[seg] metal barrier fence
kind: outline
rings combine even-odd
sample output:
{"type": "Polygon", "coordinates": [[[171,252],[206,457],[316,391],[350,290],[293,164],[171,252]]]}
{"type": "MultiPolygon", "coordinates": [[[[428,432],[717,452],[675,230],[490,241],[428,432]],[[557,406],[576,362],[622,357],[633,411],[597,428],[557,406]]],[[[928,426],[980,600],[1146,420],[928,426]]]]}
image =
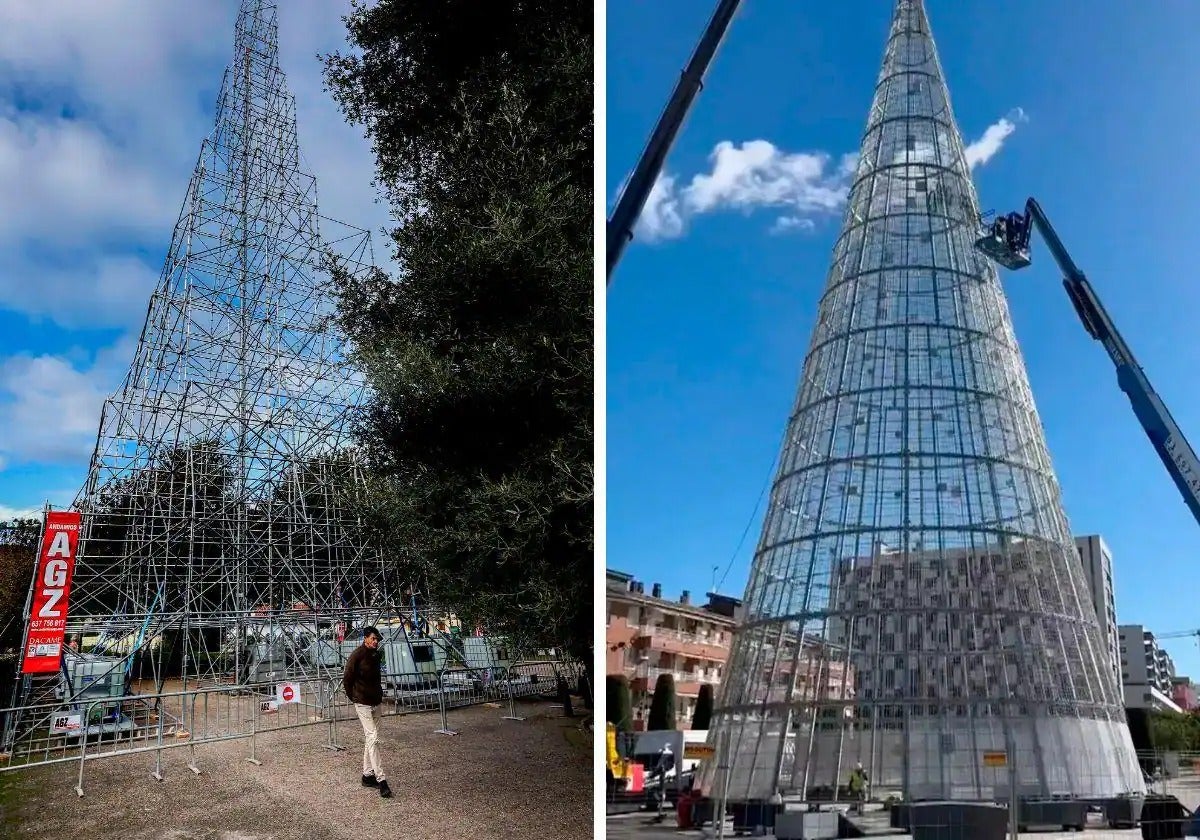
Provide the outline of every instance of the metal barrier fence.
{"type": "MultiPolygon", "coordinates": [[[[718,839],[747,835],[789,837],[853,837],[876,836],[942,838],[968,838],[972,840],[1017,840],[1021,838],[1081,836],[1085,840],[1150,840],[1197,837],[1200,827],[1179,803],[1151,797],[1129,801],[1118,798],[1093,802],[1065,799],[1021,800],[1015,812],[1006,804],[989,801],[951,801],[860,803],[731,802],[723,819],[714,821],[714,803],[710,800],[686,800],[675,809],[685,827],[703,829],[705,836],[718,839]]],[[[622,817],[610,815],[610,826],[622,817]]]]}
{"type": "MultiPolygon", "coordinates": [[[[78,762],[76,793],[82,798],[85,769],[89,761],[154,752],[153,778],[162,780],[162,758],[165,750],[188,749],[188,768],[198,775],[197,746],[237,740],[248,741],[247,761],[258,765],[257,736],[286,730],[324,726],[325,749],[340,750],[337,732],[339,723],[358,719],[352,703],[342,689],[341,676],[299,677],[282,682],[206,687],[113,697],[82,698],[69,705],[59,701],[0,709],[0,718],[8,735],[0,759],[0,773],[54,764],[78,762]]],[[[490,669],[442,667],[431,688],[418,686],[396,687],[385,698],[384,716],[437,711],[440,715],[439,733],[458,734],[449,728],[448,709],[488,703],[508,707],[503,719],[519,721],[514,700],[550,695],[560,679],[583,672],[579,664],[560,660],[525,662],[507,666],[499,675],[490,669]]]]}
{"type": "MultiPolygon", "coordinates": [[[[870,787],[860,800],[844,785],[828,797],[803,799],[793,791],[783,794],[780,802],[728,802],[724,820],[713,820],[721,801],[701,798],[691,791],[691,779],[680,785],[669,778],[661,800],[653,773],[645,772],[645,789],[638,794],[624,793],[612,782],[606,792],[608,818],[615,823],[631,812],[661,809],[679,814],[682,824],[695,828],[705,825],[708,836],[723,837],[756,833],[783,836],[871,836],[878,835],[985,838],[1037,836],[1025,833],[1047,829],[1087,832],[1082,836],[1096,840],[1157,840],[1161,838],[1200,838],[1200,752],[1150,751],[1137,753],[1145,775],[1146,796],[1131,794],[1078,798],[1069,794],[1042,796],[1021,794],[1016,801],[907,802],[897,793],[877,793],[870,787]]],[[[629,757],[636,733],[619,733],[618,754],[629,757]]]]}

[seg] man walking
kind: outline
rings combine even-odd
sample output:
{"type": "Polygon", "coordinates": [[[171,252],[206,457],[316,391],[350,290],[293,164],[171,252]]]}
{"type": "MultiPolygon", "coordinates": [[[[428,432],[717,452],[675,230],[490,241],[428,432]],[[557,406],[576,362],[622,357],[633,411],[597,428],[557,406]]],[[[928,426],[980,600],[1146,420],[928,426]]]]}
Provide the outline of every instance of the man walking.
{"type": "Polygon", "coordinates": [[[381,673],[382,663],[382,653],[379,649],[381,635],[375,627],[369,626],[363,629],[363,644],[353,651],[347,661],[343,681],[343,687],[349,699],[353,702],[365,735],[364,745],[362,785],[366,787],[377,787],[382,798],[391,798],[391,792],[378,756],[377,744],[380,715],[379,707],[383,698],[381,673]]]}

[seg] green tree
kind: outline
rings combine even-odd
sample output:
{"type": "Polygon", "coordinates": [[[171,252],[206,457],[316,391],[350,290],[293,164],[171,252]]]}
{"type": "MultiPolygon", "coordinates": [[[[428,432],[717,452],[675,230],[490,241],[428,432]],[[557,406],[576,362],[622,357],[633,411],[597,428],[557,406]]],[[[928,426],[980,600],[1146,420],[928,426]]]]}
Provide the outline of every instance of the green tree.
{"type": "Polygon", "coordinates": [[[41,535],[41,521],[33,518],[18,518],[7,522],[0,522],[0,652],[16,650],[21,645],[26,617],[24,613],[26,600],[34,572],[34,564],[41,535]]]}
{"type": "Polygon", "coordinates": [[[121,600],[129,583],[124,577],[142,575],[146,570],[161,567],[161,576],[172,583],[163,593],[164,603],[181,603],[186,586],[191,604],[215,611],[225,606],[204,593],[215,592],[222,573],[220,559],[230,537],[230,523],[237,519],[229,491],[236,481],[235,464],[215,440],[202,440],[165,449],[149,466],[101,485],[82,506],[90,524],[76,570],[76,580],[93,590],[92,610],[104,607],[118,612],[132,608],[121,600]],[[190,580],[170,569],[184,558],[196,560],[190,580]]]}
{"type": "Polygon", "coordinates": [[[18,517],[8,521],[0,521],[0,545],[16,546],[36,550],[41,538],[42,530],[40,518],[26,517],[18,517]]]}
{"type": "Polygon", "coordinates": [[[691,728],[695,730],[707,730],[710,724],[713,708],[713,689],[711,684],[703,684],[700,688],[691,728]]]}
{"type": "Polygon", "coordinates": [[[1163,751],[1194,751],[1200,749],[1200,721],[1194,715],[1152,711],[1149,716],[1150,735],[1153,749],[1163,751]]]}
{"type": "Polygon", "coordinates": [[[560,645],[591,666],[593,535],[593,408],[592,3],[575,0],[556,2],[449,0],[433,4],[383,0],[371,5],[355,0],[347,25],[353,54],[326,56],[326,84],[349,120],[362,126],[373,143],[379,187],[401,225],[389,232],[398,272],[353,276],[334,265],[342,324],[374,394],[357,423],[371,471],[365,511],[402,580],[425,580],[434,599],[455,609],[465,620],[511,636],[522,647],[560,645]]]}
{"type": "Polygon", "coordinates": [[[651,703],[647,728],[651,730],[671,730],[676,728],[676,696],[674,680],[672,675],[668,673],[659,675],[656,681],[651,703]]]}
{"type": "Polygon", "coordinates": [[[632,727],[632,701],[629,683],[626,677],[622,675],[607,675],[606,680],[606,715],[607,721],[614,724],[618,731],[630,731],[632,727]]]}
{"type": "MultiPolygon", "coordinates": [[[[270,558],[264,565],[272,577],[269,588],[277,594],[275,607],[286,607],[297,601],[327,603],[335,602],[337,587],[347,603],[368,603],[371,585],[385,586],[386,581],[362,578],[357,572],[339,580],[315,580],[307,575],[294,575],[290,564],[282,562],[282,558],[301,557],[311,558],[313,564],[333,569],[356,569],[365,542],[359,516],[362,502],[356,480],[355,454],[345,449],[292,463],[275,478],[267,499],[252,523],[253,542],[270,558]]],[[[390,596],[411,600],[392,584],[390,596]]]]}

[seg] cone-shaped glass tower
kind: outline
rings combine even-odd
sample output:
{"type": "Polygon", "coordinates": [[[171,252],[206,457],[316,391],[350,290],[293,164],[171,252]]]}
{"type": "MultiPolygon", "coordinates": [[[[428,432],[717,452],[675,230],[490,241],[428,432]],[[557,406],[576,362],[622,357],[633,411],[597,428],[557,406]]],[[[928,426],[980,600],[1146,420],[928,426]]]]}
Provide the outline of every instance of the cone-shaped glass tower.
{"type": "Polygon", "coordinates": [[[979,211],[967,161],[921,0],[898,0],[842,228],[834,253],[745,596],[745,618],[734,644],[710,736],[718,757],[706,767],[703,785],[710,794],[740,801],[781,795],[832,796],[860,761],[876,790],[898,790],[911,799],[987,800],[1008,796],[1008,770],[984,753],[1005,751],[1015,763],[1020,795],[1104,796],[1143,790],[1120,693],[1066,518],[1002,289],[992,266],[973,250],[979,211]]]}

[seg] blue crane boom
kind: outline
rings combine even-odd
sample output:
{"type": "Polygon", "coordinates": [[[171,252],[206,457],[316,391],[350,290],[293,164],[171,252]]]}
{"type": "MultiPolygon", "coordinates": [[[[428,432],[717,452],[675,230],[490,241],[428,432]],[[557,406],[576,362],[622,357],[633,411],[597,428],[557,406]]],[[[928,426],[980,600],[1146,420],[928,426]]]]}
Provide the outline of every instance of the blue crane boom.
{"type": "Polygon", "coordinates": [[[628,242],[632,239],[634,227],[695,97],[703,87],[703,78],[717,51],[740,4],[740,0],[719,0],[718,6],[673,91],[607,223],[606,234],[606,263],[607,283],[611,285],[613,272],[628,242]]]}
{"type": "Polygon", "coordinates": [[[1200,524],[1200,461],[1117,329],[1082,271],[1076,266],[1038,203],[1031,196],[1026,203],[1024,214],[1016,212],[998,218],[976,244],[978,250],[1009,269],[1018,270],[1030,264],[1030,240],[1034,226],[1039,231],[1064,276],[1063,285],[1085,329],[1092,338],[1101,342],[1115,366],[1119,386],[1129,399],[1136,416],[1196,520],[1200,524]]]}

